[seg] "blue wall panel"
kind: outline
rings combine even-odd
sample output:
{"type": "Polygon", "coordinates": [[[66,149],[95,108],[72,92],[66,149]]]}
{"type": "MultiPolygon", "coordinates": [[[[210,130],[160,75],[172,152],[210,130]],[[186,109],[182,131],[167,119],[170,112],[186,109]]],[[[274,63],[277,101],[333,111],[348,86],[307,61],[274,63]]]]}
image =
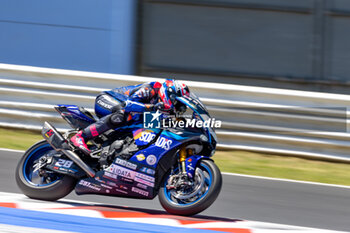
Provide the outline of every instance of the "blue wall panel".
{"type": "Polygon", "coordinates": [[[63,0],[46,1],[42,0],[31,1],[19,0],[10,1],[0,0],[0,63],[6,63],[70,69],[127,74],[132,74],[134,70],[134,53],[133,49],[136,6],[136,0],[77,0],[73,1],[63,0]]]}

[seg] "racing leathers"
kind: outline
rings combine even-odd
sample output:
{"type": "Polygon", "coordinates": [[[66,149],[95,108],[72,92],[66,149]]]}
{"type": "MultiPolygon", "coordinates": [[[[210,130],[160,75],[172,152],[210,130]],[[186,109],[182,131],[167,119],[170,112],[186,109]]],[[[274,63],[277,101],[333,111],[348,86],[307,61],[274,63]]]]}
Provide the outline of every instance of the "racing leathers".
{"type": "Polygon", "coordinates": [[[123,125],[127,122],[133,120],[133,115],[142,113],[146,111],[150,111],[158,109],[169,110],[170,106],[161,102],[159,97],[162,84],[158,82],[151,82],[133,86],[129,86],[118,88],[108,91],[103,92],[96,97],[95,102],[95,113],[101,119],[80,131],[70,139],[72,143],[86,154],[90,154],[90,151],[85,143],[110,129],[114,129],[123,125]]]}

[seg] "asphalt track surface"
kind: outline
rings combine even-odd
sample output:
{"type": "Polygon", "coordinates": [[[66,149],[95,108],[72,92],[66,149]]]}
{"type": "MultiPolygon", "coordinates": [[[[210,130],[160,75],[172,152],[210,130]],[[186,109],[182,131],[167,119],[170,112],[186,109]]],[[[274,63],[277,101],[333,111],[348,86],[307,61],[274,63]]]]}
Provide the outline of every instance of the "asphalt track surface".
{"type": "MultiPolygon", "coordinates": [[[[223,188],[218,198],[210,208],[200,214],[201,216],[222,217],[236,219],[242,219],[267,222],[335,230],[350,231],[350,189],[338,187],[324,186],[319,185],[253,178],[228,175],[223,175],[223,188]]],[[[22,153],[14,152],[0,151],[0,191],[5,192],[22,193],[16,186],[14,171],[22,153]]],[[[92,195],[78,196],[73,192],[65,198],[75,200],[96,202],[120,206],[125,206],[155,210],[163,210],[159,203],[157,197],[153,200],[140,200],[92,195]]]]}

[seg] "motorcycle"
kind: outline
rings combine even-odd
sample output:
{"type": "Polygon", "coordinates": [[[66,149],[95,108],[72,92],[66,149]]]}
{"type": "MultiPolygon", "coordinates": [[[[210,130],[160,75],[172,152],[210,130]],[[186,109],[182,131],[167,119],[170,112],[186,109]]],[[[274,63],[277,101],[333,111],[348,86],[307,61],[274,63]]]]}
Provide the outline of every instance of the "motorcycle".
{"type": "Polygon", "coordinates": [[[55,108],[73,129],[66,132],[62,135],[56,128],[46,121],[41,132],[44,139],[35,144],[26,151],[18,164],[16,171],[16,181],[18,186],[26,196],[35,199],[54,201],[67,196],[74,188],[77,195],[92,194],[143,199],[154,199],[158,194],[160,203],[168,213],[180,215],[194,215],[208,208],[216,199],[220,192],[222,184],[222,177],[220,171],[211,158],[215,152],[217,138],[211,124],[203,124],[199,127],[193,127],[195,123],[200,121],[204,122],[210,120],[210,115],[201,101],[192,93],[189,97],[176,97],[192,114],[182,117],[174,116],[170,117],[165,114],[153,113],[144,113],[143,119],[150,119],[149,125],[139,122],[108,131],[87,143],[91,151],[90,155],[86,155],[69,143],[69,138],[80,130],[95,122],[96,118],[84,108],[73,105],[59,105],[55,108]],[[179,127],[187,122],[189,123],[189,127],[179,127]]]}

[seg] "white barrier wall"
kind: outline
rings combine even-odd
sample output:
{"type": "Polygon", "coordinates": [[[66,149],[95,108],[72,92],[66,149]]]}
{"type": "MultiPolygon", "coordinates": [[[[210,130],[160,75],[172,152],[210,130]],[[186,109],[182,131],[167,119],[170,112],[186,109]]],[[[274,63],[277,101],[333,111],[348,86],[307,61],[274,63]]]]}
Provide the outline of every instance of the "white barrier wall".
{"type": "MultiPolygon", "coordinates": [[[[192,92],[196,93],[207,106],[213,118],[223,120],[223,128],[216,130],[220,140],[218,149],[230,149],[247,150],[338,161],[350,161],[350,155],[347,151],[350,147],[350,137],[347,131],[348,124],[346,107],[350,105],[350,95],[343,95],[257,87],[217,83],[184,81],[190,88],[192,92]]],[[[163,79],[111,74],[64,70],[4,64],[0,64],[0,126],[19,128],[39,129],[45,120],[52,122],[59,128],[63,129],[69,127],[52,107],[57,104],[75,104],[92,110],[95,96],[102,91],[125,85],[131,85],[154,80],[162,81],[163,79]]]]}

